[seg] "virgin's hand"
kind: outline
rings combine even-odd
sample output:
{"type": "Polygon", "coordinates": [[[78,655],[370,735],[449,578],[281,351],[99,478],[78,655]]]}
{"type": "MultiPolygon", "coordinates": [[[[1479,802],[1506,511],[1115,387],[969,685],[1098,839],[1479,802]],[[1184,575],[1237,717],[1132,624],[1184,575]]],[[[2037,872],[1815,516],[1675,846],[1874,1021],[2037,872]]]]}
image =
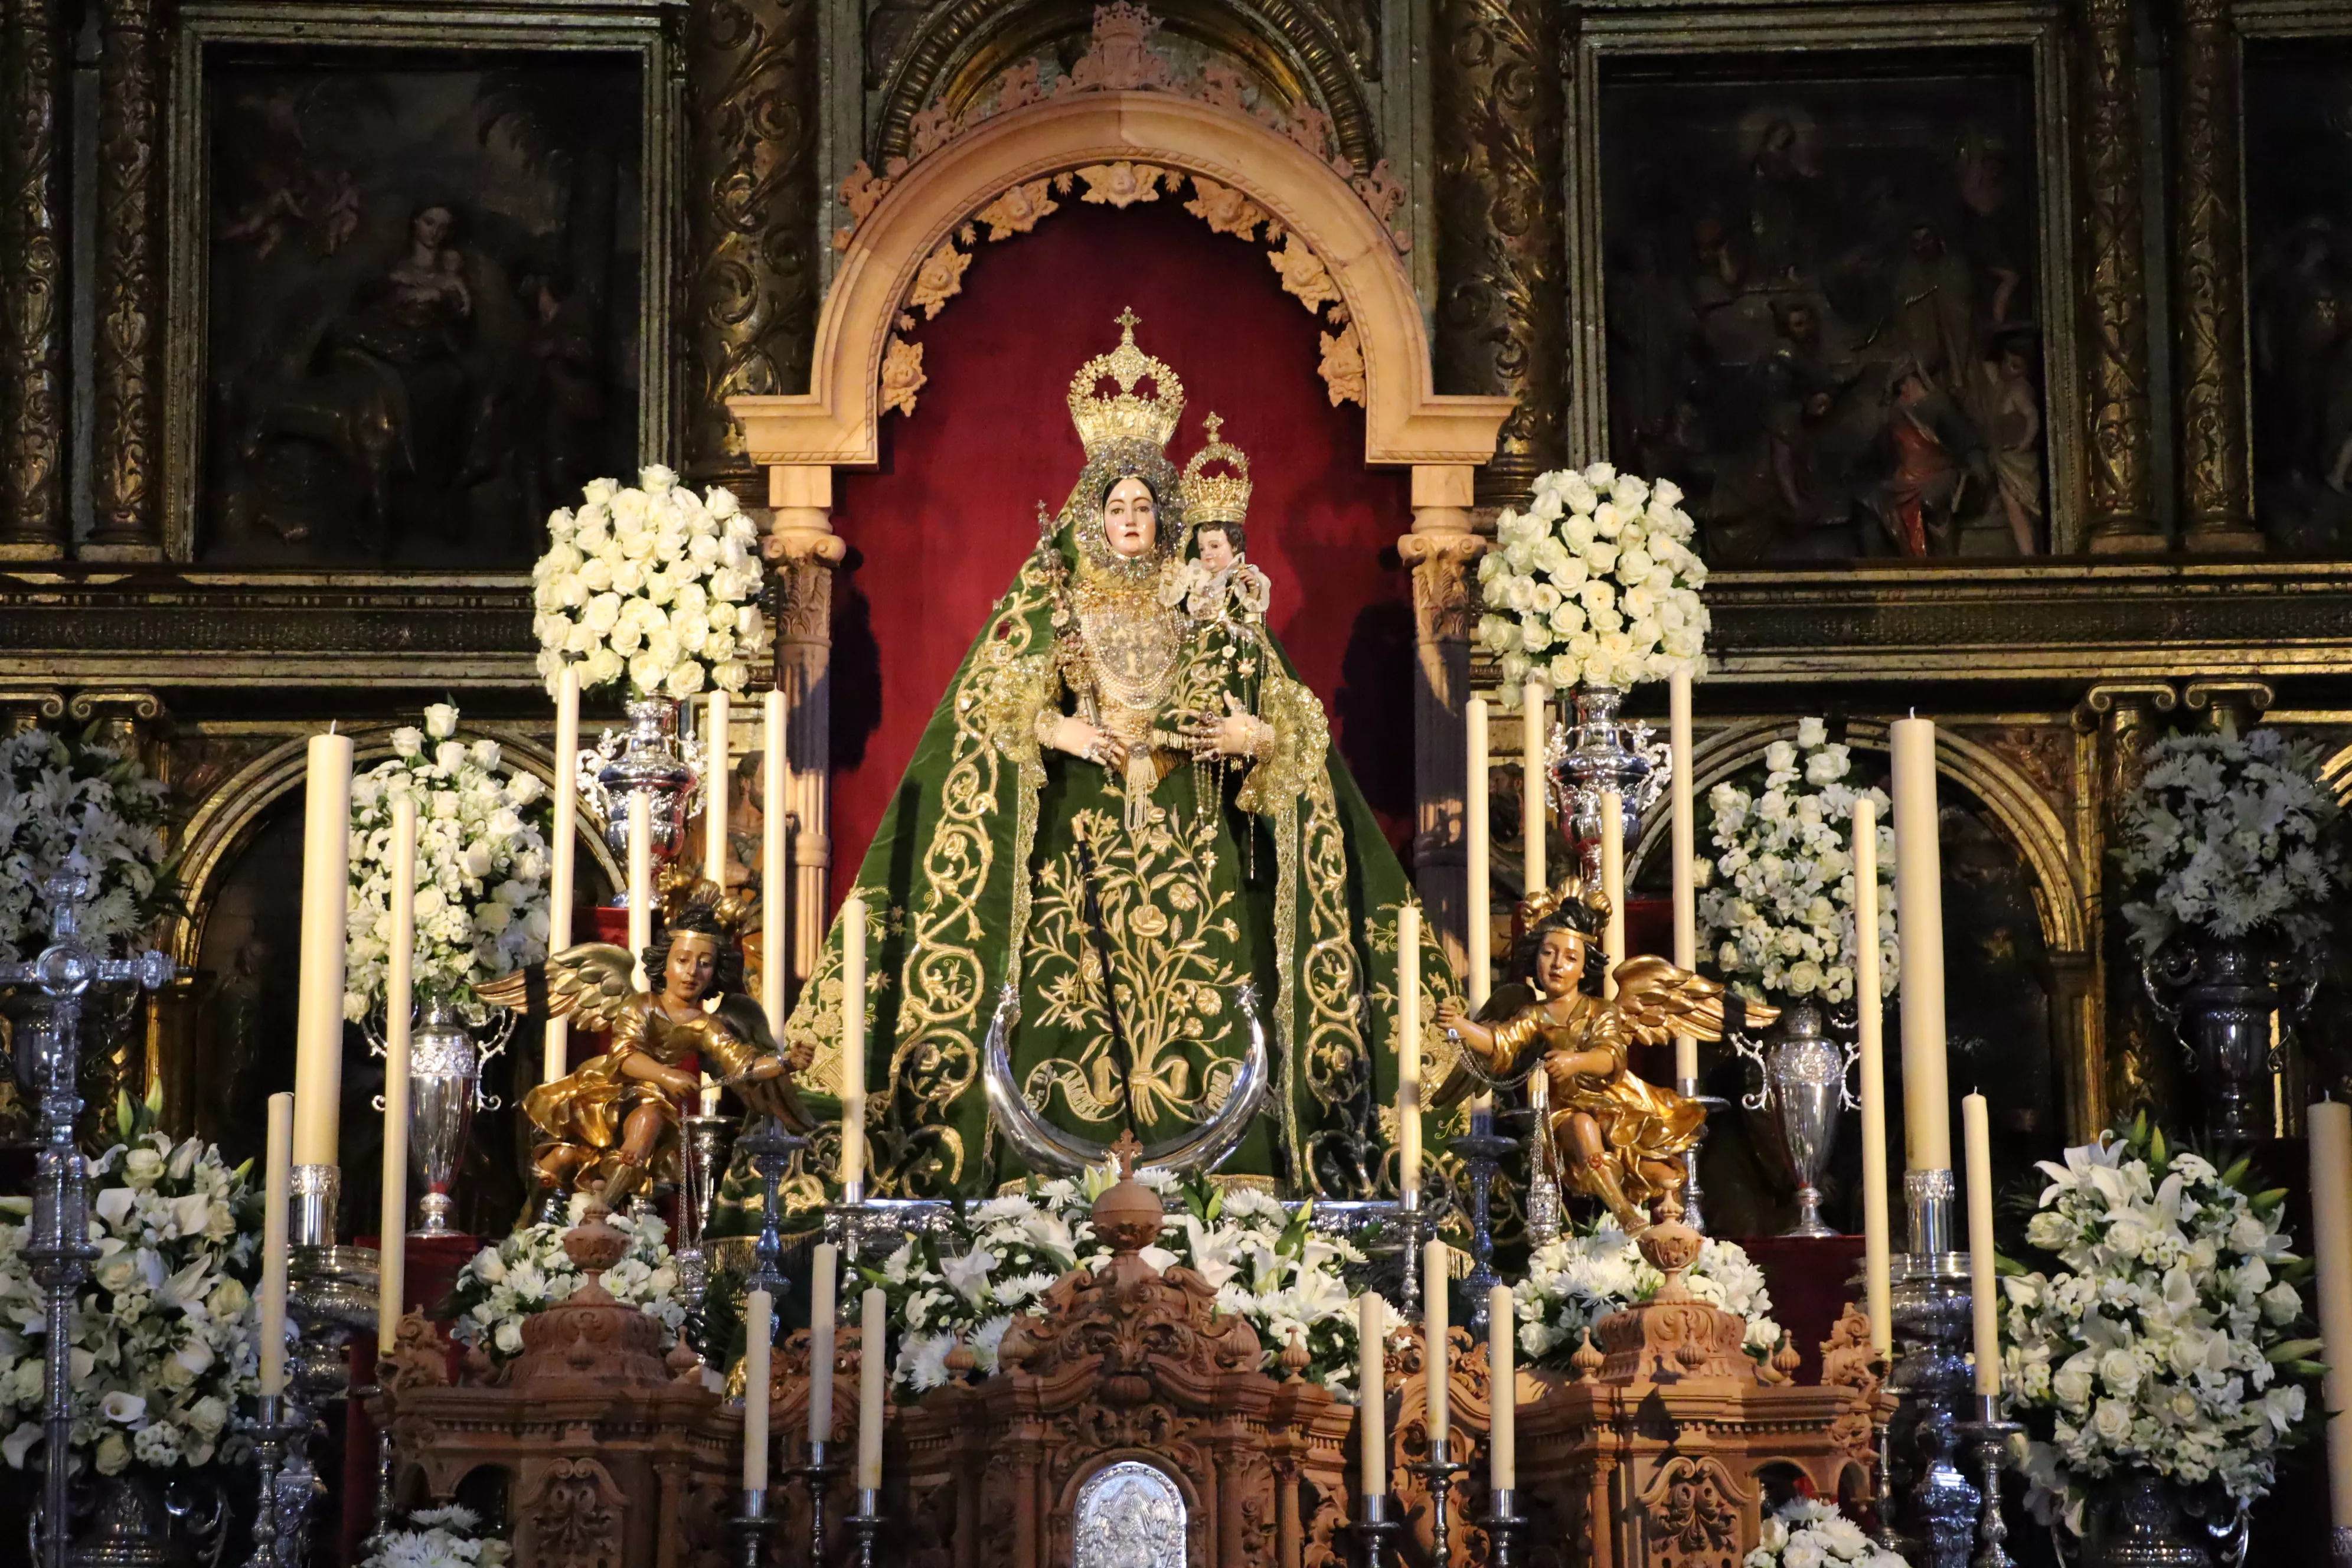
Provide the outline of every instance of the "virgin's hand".
{"type": "Polygon", "coordinates": [[[1081,718],[1066,715],[1055,727],[1052,742],[1055,749],[1083,760],[1099,763],[1114,768],[1123,767],[1127,759],[1126,747],[1119,741],[1081,718]]]}

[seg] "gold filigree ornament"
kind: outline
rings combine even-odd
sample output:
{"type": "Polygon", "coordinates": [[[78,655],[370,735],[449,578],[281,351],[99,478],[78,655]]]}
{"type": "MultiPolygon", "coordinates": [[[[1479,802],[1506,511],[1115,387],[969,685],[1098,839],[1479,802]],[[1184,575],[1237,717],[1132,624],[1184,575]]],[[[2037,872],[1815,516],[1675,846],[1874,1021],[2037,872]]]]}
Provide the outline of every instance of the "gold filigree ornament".
{"type": "Polygon", "coordinates": [[[1252,489],[1248,459],[1244,452],[1221,438],[1222,416],[1213,413],[1203,421],[1208,441],[1190,458],[1183,472],[1182,489],[1186,521],[1195,527],[1211,522],[1242,523],[1245,519],[1252,489]],[[1210,471],[1221,464],[1223,472],[1210,471]]]}
{"type": "Polygon", "coordinates": [[[1121,342],[1116,350],[1087,361],[1073,377],[1066,402],[1087,457],[1116,441],[1146,441],[1162,449],[1174,433],[1185,403],[1181,383],[1171,368],[1137,347],[1133,331],[1138,320],[1130,308],[1117,318],[1122,328],[1121,342]],[[1098,395],[1098,384],[1107,377],[1117,383],[1118,394],[1108,397],[1098,395]],[[1151,395],[1141,395],[1136,389],[1147,378],[1153,385],[1151,395]]]}

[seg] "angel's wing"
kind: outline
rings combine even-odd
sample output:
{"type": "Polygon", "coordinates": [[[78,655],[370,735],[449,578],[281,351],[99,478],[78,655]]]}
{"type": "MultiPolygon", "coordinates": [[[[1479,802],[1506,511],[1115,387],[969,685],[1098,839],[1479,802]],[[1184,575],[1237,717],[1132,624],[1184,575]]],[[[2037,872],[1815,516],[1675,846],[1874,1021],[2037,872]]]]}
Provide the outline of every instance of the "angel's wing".
{"type": "MultiPolygon", "coordinates": [[[[1618,992],[1614,1002],[1632,1036],[1643,1044],[1664,1045],[1679,1034],[1708,1041],[1722,1039],[1726,1025],[1726,994],[1722,984],[1680,969],[1662,958],[1643,956],[1626,960],[1613,972],[1618,992]]],[[[1777,1009],[1747,1002],[1744,1015],[1750,1026],[1768,1026],[1778,1016],[1777,1009]]]]}
{"type": "MultiPolygon", "coordinates": [[[[624,1006],[635,994],[633,984],[634,964],[624,948],[606,943],[581,943],[551,956],[544,963],[549,1016],[555,1017],[572,1016],[583,1030],[610,1031],[624,1006]]],[[[482,1000],[520,1013],[527,1007],[528,971],[519,970],[475,989],[482,1000]]]]}

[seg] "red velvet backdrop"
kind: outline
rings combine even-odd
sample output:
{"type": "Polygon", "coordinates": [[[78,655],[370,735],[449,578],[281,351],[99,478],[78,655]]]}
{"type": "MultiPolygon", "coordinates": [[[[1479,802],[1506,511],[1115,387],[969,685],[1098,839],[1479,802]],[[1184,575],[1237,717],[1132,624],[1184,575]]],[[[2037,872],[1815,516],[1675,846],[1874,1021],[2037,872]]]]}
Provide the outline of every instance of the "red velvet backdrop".
{"type": "Polygon", "coordinates": [[[979,247],[961,295],[919,331],[928,379],[913,416],[886,416],[879,470],[842,477],[835,521],[854,549],[835,611],[834,667],[834,897],[844,894],[926,722],[990,606],[1034,543],[1036,503],[1059,510],[1084,458],[1065,405],[1069,379],[1084,361],[1116,345],[1119,310],[1135,309],[1139,346],[1172,365],[1186,389],[1186,411],[1170,453],[1180,465],[1202,443],[1202,418],[1223,414],[1224,437],[1249,454],[1255,488],[1248,524],[1249,555],[1273,580],[1270,624],[1332,716],[1342,752],[1396,843],[1411,833],[1412,620],[1408,576],[1396,562],[1392,542],[1411,527],[1407,472],[1364,467],[1362,411],[1331,405],[1320,375],[1318,321],[1281,289],[1263,247],[1219,235],[1167,199],[1122,210],[1068,204],[1030,235],[979,247]]]}

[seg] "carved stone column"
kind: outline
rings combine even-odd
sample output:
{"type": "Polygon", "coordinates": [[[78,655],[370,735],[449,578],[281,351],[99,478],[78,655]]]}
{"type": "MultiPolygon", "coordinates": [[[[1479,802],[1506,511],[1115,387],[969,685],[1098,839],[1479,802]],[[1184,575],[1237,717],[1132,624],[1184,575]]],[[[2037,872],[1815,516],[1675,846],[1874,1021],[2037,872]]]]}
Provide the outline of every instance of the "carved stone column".
{"type": "Polygon", "coordinates": [[[2076,732],[2095,739],[2095,809],[2084,815],[2085,842],[2081,850],[2088,889],[2087,912],[2097,974],[2092,983],[2104,1022],[2095,1083],[2084,1085],[2084,1100],[2097,1102],[2109,1119],[2145,1109],[2158,1115],[2169,1109],[2178,1075],[2177,1054],[2156,1030],[2154,1019],[2138,1001],[2137,952],[2114,912],[2119,900],[2112,859],[2105,852],[2116,809],[2142,776],[2142,749],[2158,734],[2160,717],[2178,710],[2179,695],[2169,683],[2095,684],[2074,710],[2076,732]]]}
{"type": "Polygon", "coordinates": [[[95,353],[94,527],[77,554],[92,560],[152,560],[163,557],[158,505],[160,298],[162,37],[158,0],[106,0],[103,10],[100,82],[99,201],[95,353]]]}
{"type": "Polygon", "coordinates": [[[2183,546],[2198,552],[2252,552],[2264,548],[2264,537],[2250,520],[2243,336],[2245,306],[2236,47],[2228,0],[2178,0],[2177,27],[2172,48],[2176,145],[2173,170],[2174,288],[2183,546]]]}
{"type": "Polygon", "coordinates": [[[846,544],[831,527],[832,470],[827,467],[779,468],[768,470],[772,521],[762,549],[780,581],[776,637],[775,683],[784,694],[787,717],[787,776],[783,809],[789,814],[792,873],[790,907],[785,913],[786,940],[769,951],[788,954],[788,987],[795,991],[814,973],[828,927],[830,714],[831,613],[835,570],[846,555],[846,544]]]}
{"type": "Polygon", "coordinates": [[[1421,465],[1412,474],[1412,531],[1398,540],[1399,556],[1412,572],[1418,654],[1414,691],[1416,828],[1413,862],[1416,887],[1433,925],[1458,970],[1465,957],[1466,865],[1463,837],[1466,759],[1463,705],[1468,694],[1473,601],[1469,567],[1486,550],[1486,541],[1475,531],[1469,511],[1476,471],[1465,465],[1421,465]]]}
{"type": "Polygon", "coordinates": [[[756,470],[747,458],[740,428],[723,405],[730,395],[788,394],[806,386],[816,300],[814,245],[818,96],[814,68],[815,0],[695,0],[686,42],[690,136],[687,195],[690,278],[685,335],[688,347],[684,468],[697,482],[740,481],[746,500],[756,495],[756,470]]]}
{"type": "Polygon", "coordinates": [[[1518,403],[1502,426],[1495,456],[1475,480],[1481,503],[1514,503],[1527,497],[1535,476],[1566,462],[1566,278],[1562,206],[1563,106],[1557,7],[1542,0],[1437,0],[1433,71],[1435,108],[1438,294],[1433,355],[1439,391],[1506,395],[1518,403]]]}
{"type": "Polygon", "coordinates": [[[7,224],[14,252],[0,269],[8,331],[5,378],[5,517],[0,520],[0,559],[62,558],[68,540],[65,471],[67,337],[68,161],[63,141],[69,60],[65,35],[65,0],[6,0],[5,76],[7,224]]]}
{"type": "Polygon", "coordinates": [[[2102,553],[2159,551],[2167,547],[2154,517],[2145,252],[2131,0],[2082,0],[2080,106],[2083,228],[2086,263],[2082,310],[2084,370],[2090,412],[2085,513],[2088,550],[2102,553]]]}

